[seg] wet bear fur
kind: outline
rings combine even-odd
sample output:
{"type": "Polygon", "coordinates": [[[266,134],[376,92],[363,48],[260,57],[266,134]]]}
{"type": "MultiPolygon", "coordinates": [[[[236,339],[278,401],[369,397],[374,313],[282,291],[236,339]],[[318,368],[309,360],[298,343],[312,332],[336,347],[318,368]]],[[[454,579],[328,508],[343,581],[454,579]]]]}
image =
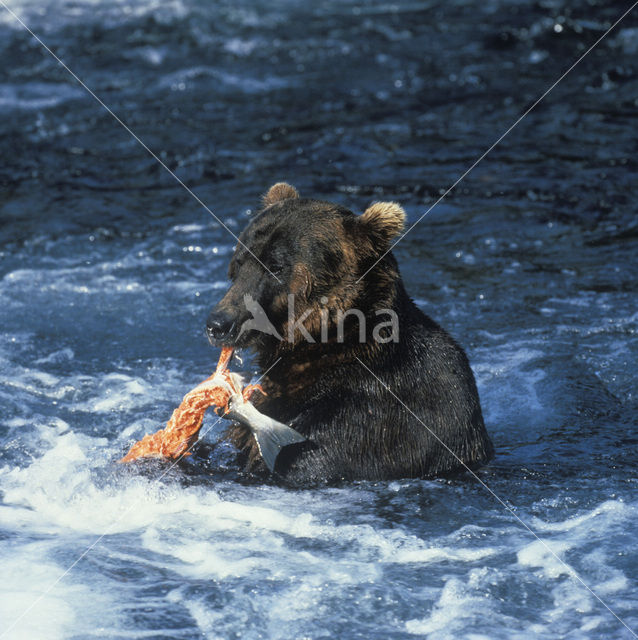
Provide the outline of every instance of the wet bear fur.
{"type": "MultiPolygon", "coordinates": [[[[284,447],[278,457],[274,475],[284,483],[301,486],[344,481],[441,476],[479,467],[493,456],[493,447],[485,428],[474,377],[463,349],[443,328],[417,308],[405,290],[397,263],[389,248],[404,226],[405,212],[396,203],[376,203],[359,216],[336,204],[301,198],[292,186],[279,182],[264,195],[263,206],[240,236],[229,266],[230,288],[212,312],[207,325],[210,339],[218,345],[253,348],[263,377],[261,383],[267,395],[254,394],[253,401],[260,411],[294,428],[308,439],[306,443],[284,447]],[[246,306],[246,294],[261,305],[279,336],[252,330],[240,331],[253,316],[246,306]],[[288,294],[294,294],[294,319],[306,314],[302,327],[315,341],[311,342],[299,327],[291,335],[288,294]],[[351,314],[342,323],[342,336],[337,335],[338,313],[357,308],[365,315],[365,324],[351,314]],[[389,326],[373,331],[390,317],[384,310],[392,309],[398,320],[398,342],[389,326]],[[360,325],[366,324],[362,343],[360,325]]],[[[240,464],[253,478],[269,476],[249,428],[233,423],[225,435],[238,448],[240,464]]]]}

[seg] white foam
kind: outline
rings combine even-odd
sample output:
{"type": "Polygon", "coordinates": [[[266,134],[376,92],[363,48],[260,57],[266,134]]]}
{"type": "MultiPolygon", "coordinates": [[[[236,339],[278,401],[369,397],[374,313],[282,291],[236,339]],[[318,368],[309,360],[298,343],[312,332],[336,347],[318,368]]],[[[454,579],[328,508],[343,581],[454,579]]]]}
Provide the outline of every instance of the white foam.
{"type": "Polygon", "coordinates": [[[74,352],[71,348],[65,347],[65,348],[51,352],[48,356],[44,356],[35,360],[35,363],[40,365],[45,364],[67,362],[73,360],[74,356],[74,352]]]}
{"type": "Polygon", "coordinates": [[[184,69],[164,75],[158,82],[158,87],[162,89],[168,89],[184,91],[191,82],[201,77],[211,77],[223,84],[243,91],[248,94],[264,93],[288,87],[292,84],[290,80],[271,75],[261,78],[249,77],[245,75],[236,75],[223,70],[207,66],[198,66],[184,69]]]}
{"type": "Polygon", "coordinates": [[[487,350],[478,350],[473,366],[477,379],[487,424],[516,424],[523,415],[527,425],[546,422],[546,409],[544,398],[538,393],[538,386],[547,376],[546,370],[535,362],[544,358],[544,353],[526,341],[513,342],[508,340],[502,346],[491,345],[487,350]],[[516,402],[512,402],[512,398],[516,398],[516,402]]]}
{"type": "MultiPolygon", "coordinates": [[[[450,578],[445,583],[438,599],[428,616],[421,618],[410,619],[405,622],[405,631],[411,634],[425,636],[433,640],[438,639],[458,637],[454,632],[460,632],[472,624],[473,619],[493,616],[496,620],[501,617],[495,615],[494,607],[490,600],[475,591],[471,586],[456,578],[450,578]]],[[[476,638],[485,637],[476,633],[476,638]]]]}
{"type": "Polygon", "coordinates": [[[99,386],[94,392],[95,396],[83,403],[78,403],[78,408],[95,413],[104,413],[116,410],[120,411],[145,406],[154,400],[149,394],[149,388],[142,380],[119,373],[111,373],[101,378],[99,386]]]}
{"type": "Polygon", "coordinates": [[[635,508],[617,500],[607,500],[594,508],[590,511],[578,516],[570,517],[563,521],[549,522],[544,521],[539,518],[535,518],[530,522],[536,530],[551,532],[568,532],[575,529],[593,529],[600,530],[601,525],[607,528],[618,522],[636,515],[635,508]]]}
{"type": "MultiPolygon", "coordinates": [[[[193,507],[194,495],[183,497],[177,492],[136,476],[126,485],[98,487],[93,480],[92,471],[96,462],[86,454],[104,448],[107,444],[106,439],[83,436],[70,431],[61,435],[49,435],[55,445],[26,468],[3,468],[4,503],[12,507],[14,522],[23,521],[39,532],[50,532],[57,529],[98,535],[138,530],[160,519],[193,507]]],[[[212,493],[208,500],[217,501],[212,493]]]]}
{"type": "Polygon", "coordinates": [[[263,40],[256,38],[251,39],[231,38],[225,41],[223,46],[225,50],[238,56],[246,57],[250,55],[255,49],[263,44],[263,40]]]}
{"type": "Polygon", "coordinates": [[[65,573],[67,567],[54,564],[50,559],[55,551],[55,542],[45,541],[14,545],[10,554],[3,555],[0,560],[2,567],[2,580],[0,584],[0,619],[3,623],[0,629],[0,637],[13,640],[33,640],[39,638],[54,640],[72,637],[87,637],[104,630],[105,625],[114,623],[110,614],[112,606],[107,597],[79,581],[77,573],[65,573]]]}
{"type": "Polygon", "coordinates": [[[170,230],[170,232],[182,233],[189,234],[194,233],[198,233],[204,231],[206,227],[203,224],[192,223],[188,224],[182,224],[174,225],[170,230]]]}
{"type": "Polygon", "coordinates": [[[567,563],[563,561],[561,557],[564,552],[571,548],[571,544],[564,542],[559,543],[552,541],[549,542],[536,540],[521,548],[517,553],[518,561],[521,565],[540,569],[546,577],[555,578],[564,574],[569,575],[573,575],[573,571],[567,563]]]}
{"type": "Polygon", "coordinates": [[[70,84],[62,83],[46,83],[32,82],[21,85],[0,85],[0,109],[15,110],[40,110],[60,105],[70,100],[84,98],[86,94],[83,90],[70,84]]]}
{"type": "MultiPolygon", "coordinates": [[[[36,425],[41,441],[50,447],[23,469],[5,467],[1,474],[4,493],[3,526],[61,540],[81,539],[78,554],[105,532],[101,546],[117,535],[133,536],[125,547],[108,551],[111,561],[176,575],[185,587],[171,590],[167,600],[188,610],[200,633],[207,638],[223,637],[240,623],[254,629],[256,615],[269,638],[293,637],[296,630],[314,620],[320,611],[331,616],[331,602],[352,591],[373,616],[378,589],[389,590],[388,598],[404,598],[387,579],[385,573],[400,570],[403,574],[425,566],[434,575],[442,570],[455,574],[421,585],[422,593],[413,592],[411,596],[424,604],[422,615],[406,615],[383,621],[390,636],[393,631],[431,638],[470,637],[468,630],[487,620],[505,631],[503,637],[524,638],[519,625],[492,591],[503,580],[533,581],[551,594],[551,603],[532,625],[538,635],[550,633],[554,625],[577,620],[582,633],[595,632],[602,616],[596,600],[571,577],[568,571],[539,544],[514,526],[507,530],[502,546],[479,542],[491,529],[468,524],[439,538],[420,537],[404,527],[384,527],[382,522],[348,517],[337,523],[332,520],[348,513],[353,505],[376,499],[376,494],[363,487],[305,492],[290,492],[272,487],[234,488],[222,498],[210,488],[166,485],[135,475],[119,474],[114,481],[96,484],[94,471],[100,459],[114,459],[107,440],[75,434],[70,424],[59,422],[36,425]],[[190,589],[189,585],[202,583],[219,586],[226,594],[223,608],[212,606],[207,598],[190,589]],[[251,607],[246,607],[246,584],[266,585],[251,595],[251,607]],[[236,591],[227,591],[227,585],[245,585],[236,591]]],[[[535,522],[557,554],[578,554],[591,533],[590,527],[617,527],[633,517],[633,508],[610,500],[581,515],[558,523],[535,522]]],[[[592,586],[603,597],[623,597],[632,584],[621,571],[609,568],[607,554],[590,552],[582,560],[586,566],[595,568],[598,577],[592,586]]],[[[62,637],[67,629],[78,624],[78,598],[75,591],[58,591],[47,607],[61,607],[60,627],[50,637],[62,637]]],[[[47,560],[43,584],[65,569],[47,560]]],[[[392,498],[411,483],[393,482],[389,487],[392,498]]],[[[23,634],[42,628],[43,620],[38,618],[23,634]]],[[[111,384],[130,382],[126,376],[114,376],[111,384]]],[[[89,577],[78,570],[79,590],[89,577]]],[[[471,637],[484,637],[479,625],[471,637]]],[[[436,485],[436,495],[447,489],[441,484],[436,485]]],[[[105,596],[118,598],[108,588],[105,596]]],[[[69,589],[77,588],[71,579],[69,589]]]]}
{"type": "Polygon", "coordinates": [[[88,594],[82,588],[69,586],[68,582],[46,593],[63,572],[61,568],[53,564],[47,556],[50,550],[40,542],[21,546],[11,554],[2,557],[2,581],[0,581],[0,618],[3,622],[0,634],[13,624],[8,636],[14,640],[31,640],[42,637],[45,628],[49,640],[65,638],[75,624],[77,617],[71,603],[75,599],[86,598],[88,594]]]}
{"type": "Polygon", "coordinates": [[[479,561],[501,553],[500,549],[488,547],[477,549],[434,547],[432,548],[405,550],[401,550],[393,557],[395,562],[400,563],[436,563],[448,560],[461,563],[466,562],[470,563],[479,561]]]}

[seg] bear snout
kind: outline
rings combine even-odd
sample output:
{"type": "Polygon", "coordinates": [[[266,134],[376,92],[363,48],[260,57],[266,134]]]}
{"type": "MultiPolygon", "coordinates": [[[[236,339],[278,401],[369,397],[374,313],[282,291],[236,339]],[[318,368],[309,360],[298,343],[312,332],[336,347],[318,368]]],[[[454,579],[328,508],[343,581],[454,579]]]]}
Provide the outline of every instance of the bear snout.
{"type": "Polygon", "coordinates": [[[225,343],[231,336],[236,325],[235,318],[223,310],[215,309],[209,314],[206,325],[206,333],[211,344],[218,346],[225,343]]]}

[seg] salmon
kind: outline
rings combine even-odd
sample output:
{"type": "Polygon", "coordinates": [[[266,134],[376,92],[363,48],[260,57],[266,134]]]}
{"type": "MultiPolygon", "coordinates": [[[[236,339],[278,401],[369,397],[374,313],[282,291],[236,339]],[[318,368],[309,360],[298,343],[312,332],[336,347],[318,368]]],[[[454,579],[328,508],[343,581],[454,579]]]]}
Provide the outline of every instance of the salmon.
{"type": "Polygon", "coordinates": [[[290,427],[259,412],[249,401],[252,394],[257,390],[264,393],[259,385],[249,385],[243,388],[243,379],[239,374],[230,372],[228,368],[234,349],[226,346],[222,350],[215,373],[186,394],[181,403],[174,411],[165,428],[154,433],[145,435],[143,439],[134,444],[129,451],[119,462],[124,463],[147,457],[155,457],[177,459],[190,454],[190,449],[198,439],[205,412],[211,406],[217,407],[220,416],[240,422],[248,426],[255,439],[263,459],[269,470],[273,473],[278,454],[284,446],[305,441],[306,438],[290,427]]]}

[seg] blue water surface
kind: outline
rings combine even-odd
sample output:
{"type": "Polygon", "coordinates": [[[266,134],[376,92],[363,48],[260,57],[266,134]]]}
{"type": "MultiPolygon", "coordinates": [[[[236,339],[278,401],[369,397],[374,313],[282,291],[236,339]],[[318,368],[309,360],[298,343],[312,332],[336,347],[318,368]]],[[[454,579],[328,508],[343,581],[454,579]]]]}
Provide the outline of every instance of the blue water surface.
{"type": "MultiPolygon", "coordinates": [[[[229,446],[213,447],[224,426],[208,415],[202,444],[191,459],[175,468],[156,462],[133,468],[114,464],[133,441],[163,425],[184,393],[211,372],[218,356],[203,335],[206,315],[226,287],[226,268],[236,240],[32,38],[7,10],[0,6],[0,498],[0,637],[14,639],[409,639],[633,639],[638,632],[637,329],[638,14],[629,14],[395,249],[408,290],[422,309],[443,324],[468,350],[497,457],[474,478],[358,483],[300,491],[238,483],[229,446]]],[[[202,1],[3,0],[236,235],[270,183],[288,179],[306,196],[336,201],[360,213],[375,199],[401,201],[413,223],[630,6],[618,2],[510,1],[398,2],[202,1]]]]}

